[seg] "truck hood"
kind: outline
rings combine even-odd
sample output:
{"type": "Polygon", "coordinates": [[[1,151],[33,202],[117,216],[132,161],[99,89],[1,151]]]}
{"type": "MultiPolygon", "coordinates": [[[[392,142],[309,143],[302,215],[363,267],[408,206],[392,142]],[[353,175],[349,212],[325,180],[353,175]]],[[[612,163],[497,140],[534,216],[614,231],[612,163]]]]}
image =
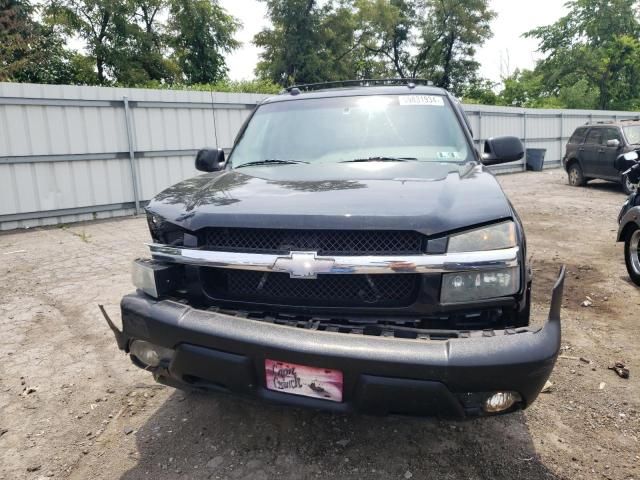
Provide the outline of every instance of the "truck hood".
{"type": "Polygon", "coordinates": [[[513,216],[512,209],[495,177],[481,166],[473,163],[461,166],[447,163],[387,162],[315,165],[287,165],[248,167],[207,174],[183,181],[162,192],[149,202],[147,210],[189,231],[196,231],[205,227],[283,228],[289,229],[412,230],[428,235],[435,235],[513,216]]]}

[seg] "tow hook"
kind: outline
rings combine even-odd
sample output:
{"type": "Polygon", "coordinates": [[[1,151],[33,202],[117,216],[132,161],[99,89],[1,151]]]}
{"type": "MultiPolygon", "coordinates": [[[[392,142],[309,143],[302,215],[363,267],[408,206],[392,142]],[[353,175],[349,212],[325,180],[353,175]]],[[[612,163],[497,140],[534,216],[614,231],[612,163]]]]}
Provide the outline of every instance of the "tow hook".
{"type": "Polygon", "coordinates": [[[103,305],[99,304],[98,306],[109,327],[112,331],[115,337],[118,346],[120,350],[125,350],[127,341],[124,335],[113,322],[110,318],[105,309],[103,305]]]}

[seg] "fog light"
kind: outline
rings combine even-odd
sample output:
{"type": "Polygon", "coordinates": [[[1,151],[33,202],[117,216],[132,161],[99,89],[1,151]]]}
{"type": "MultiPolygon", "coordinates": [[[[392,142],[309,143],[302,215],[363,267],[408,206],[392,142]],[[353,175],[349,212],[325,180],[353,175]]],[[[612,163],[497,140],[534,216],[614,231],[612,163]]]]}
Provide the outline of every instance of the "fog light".
{"type": "Polygon", "coordinates": [[[513,405],[522,400],[521,396],[516,392],[497,392],[485,400],[484,407],[485,412],[490,413],[496,413],[501,412],[507,410],[513,406],[513,405]]]}
{"type": "Polygon", "coordinates": [[[174,354],[174,350],[152,344],[148,342],[140,340],[134,340],[130,346],[130,353],[134,356],[141,362],[150,367],[157,367],[163,362],[170,362],[174,354]]]}

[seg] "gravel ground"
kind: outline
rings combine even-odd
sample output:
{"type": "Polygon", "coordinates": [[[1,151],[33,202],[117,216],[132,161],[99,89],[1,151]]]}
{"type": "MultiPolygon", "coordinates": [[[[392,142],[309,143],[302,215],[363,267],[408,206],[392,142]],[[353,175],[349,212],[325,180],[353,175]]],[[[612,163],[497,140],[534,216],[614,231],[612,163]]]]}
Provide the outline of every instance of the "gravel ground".
{"type": "Polygon", "coordinates": [[[562,262],[569,267],[563,312],[563,351],[551,379],[554,387],[525,412],[480,420],[452,422],[427,419],[344,416],[284,408],[222,396],[183,393],[154,384],[149,374],[136,368],[119,351],[96,306],[100,302],[117,319],[119,298],[130,290],[129,261],[145,254],[146,226],[142,217],[0,234],[0,480],[59,478],[83,479],[202,478],[298,479],[302,478],[451,479],[511,479],[578,478],[640,479],[640,390],[638,381],[640,369],[640,291],[628,281],[620,245],[615,243],[616,217],[624,197],[617,186],[598,181],[583,189],[570,188],[561,170],[503,176],[499,179],[524,221],[534,266],[534,322],[544,321],[552,284],[562,262]],[[623,360],[631,370],[631,379],[623,380],[606,367],[623,360]],[[593,305],[581,306],[588,295],[593,305]]]}

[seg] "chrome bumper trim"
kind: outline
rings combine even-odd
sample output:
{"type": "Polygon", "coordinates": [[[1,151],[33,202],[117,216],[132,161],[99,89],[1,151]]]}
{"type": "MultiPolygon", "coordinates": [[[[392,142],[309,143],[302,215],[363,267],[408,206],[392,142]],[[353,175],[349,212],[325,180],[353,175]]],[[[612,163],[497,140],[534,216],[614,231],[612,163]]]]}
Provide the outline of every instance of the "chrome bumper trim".
{"type": "Polygon", "coordinates": [[[158,244],[148,244],[154,259],[167,262],[200,266],[270,272],[285,272],[296,278],[315,278],[319,274],[374,274],[405,273],[441,273],[465,271],[485,271],[518,266],[519,262],[519,247],[498,250],[436,255],[384,256],[319,256],[314,252],[292,252],[288,255],[260,254],[213,251],[174,247],[158,244]]]}

